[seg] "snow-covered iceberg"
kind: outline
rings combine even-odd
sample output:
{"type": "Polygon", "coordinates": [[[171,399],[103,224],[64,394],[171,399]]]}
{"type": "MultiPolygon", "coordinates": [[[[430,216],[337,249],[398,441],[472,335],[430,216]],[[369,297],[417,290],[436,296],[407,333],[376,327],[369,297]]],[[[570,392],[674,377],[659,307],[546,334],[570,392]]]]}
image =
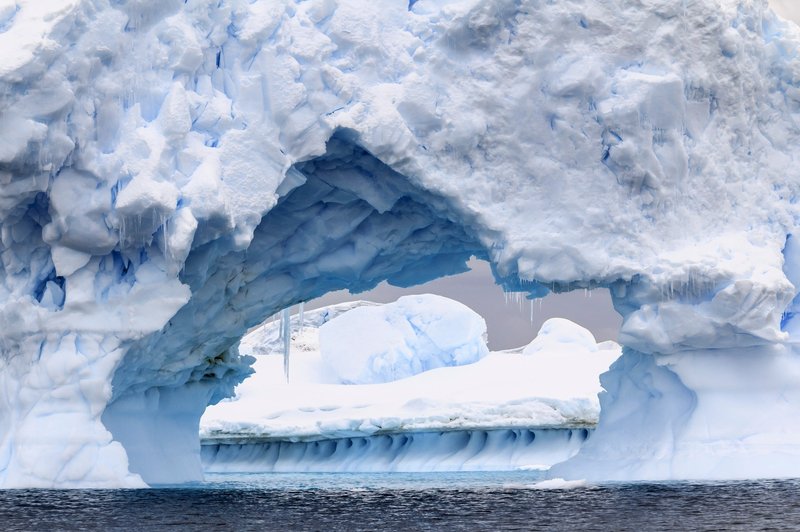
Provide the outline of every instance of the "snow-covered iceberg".
{"type": "Polygon", "coordinates": [[[325,324],[319,329],[321,357],[340,382],[356,384],[388,382],[440,367],[460,365],[475,362],[489,353],[486,343],[486,324],[483,318],[461,303],[439,296],[426,294],[401,297],[396,302],[376,307],[363,306],[356,308],[325,324]]]}
{"type": "Polygon", "coordinates": [[[0,9],[0,486],[141,486],[151,482],[198,479],[201,474],[197,425],[205,407],[226,397],[251,370],[235,346],[244,333],[280,309],[336,289],[364,290],[385,279],[402,286],[461,271],[470,255],[490,261],[502,286],[537,297],[551,290],[607,286],[624,321],[620,338],[627,350],[607,379],[600,427],[565,475],[666,479],[687,475],[800,475],[800,434],[792,423],[800,411],[795,300],[800,268],[793,250],[798,218],[800,75],[798,27],[775,16],[762,0],[666,2],[495,0],[342,1],[232,0],[5,0],[0,9]]]}
{"type": "MultiPolygon", "coordinates": [[[[360,372],[365,380],[355,385],[336,364],[350,370],[354,362],[343,357],[325,358],[327,343],[336,349],[350,344],[358,361],[361,336],[352,332],[353,317],[361,317],[364,308],[375,318],[402,318],[383,322],[380,332],[406,346],[437,332],[443,321],[448,323],[448,339],[462,335],[486,349],[480,334],[476,335],[473,311],[443,297],[426,295],[402,298],[396,303],[377,306],[364,302],[341,304],[312,312],[301,331],[299,315],[293,316],[289,382],[284,377],[283,345],[279,340],[281,323],[269,322],[243,337],[240,352],[256,356],[255,374],[237,387],[235,397],[208,408],[201,421],[204,465],[210,471],[412,471],[510,469],[528,466],[547,467],[575,455],[597,422],[600,411],[597,395],[600,390],[599,377],[620,354],[620,346],[613,342],[597,344],[589,331],[565,319],[551,319],[544,324],[533,343],[520,349],[490,353],[471,363],[433,358],[441,366],[411,375],[386,372],[360,372]],[[409,328],[402,311],[412,307],[420,328],[409,328]]],[[[431,361],[431,351],[423,349],[408,353],[420,365],[431,361]]],[[[403,366],[414,365],[414,360],[404,357],[403,366]]],[[[359,322],[368,328],[374,325],[369,319],[359,322]]],[[[394,352],[391,342],[384,351],[394,352]]]]}

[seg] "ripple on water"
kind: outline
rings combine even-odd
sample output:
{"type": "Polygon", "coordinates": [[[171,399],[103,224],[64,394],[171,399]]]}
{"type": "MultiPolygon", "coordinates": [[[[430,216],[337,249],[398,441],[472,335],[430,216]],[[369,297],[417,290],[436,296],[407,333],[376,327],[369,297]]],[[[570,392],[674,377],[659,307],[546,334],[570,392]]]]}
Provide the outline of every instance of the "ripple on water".
{"type": "Polygon", "coordinates": [[[178,488],[138,490],[75,490],[69,491],[23,490],[0,491],[0,522],[3,530],[148,530],[181,529],[206,530],[479,530],[576,530],[600,528],[614,530],[741,530],[794,529],[800,525],[800,480],[697,483],[611,484],[570,486],[571,489],[533,489],[542,476],[530,472],[503,473],[363,474],[216,475],[203,484],[178,488]]]}

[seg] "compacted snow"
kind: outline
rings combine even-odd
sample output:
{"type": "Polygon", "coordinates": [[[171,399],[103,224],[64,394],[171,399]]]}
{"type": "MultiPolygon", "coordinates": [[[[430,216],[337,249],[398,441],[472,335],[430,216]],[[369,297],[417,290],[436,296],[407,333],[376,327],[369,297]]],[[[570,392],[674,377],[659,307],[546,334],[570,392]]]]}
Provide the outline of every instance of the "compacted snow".
{"type": "MultiPolygon", "coordinates": [[[[224,464],[245,462],[247,469],[266,468],[270,461],[253,450],[252,444],[279,441],[288,442],[350,439],[374,435],[409,436],[420,450],[398,462],[387,457],[404,446],[390,444],[387,454],[373,451],[364,456],[344,456],[342,450],[325,464],[284,460],[283,470],[331,469],[360,470],[393,469],[425,470],[491,467],[507,469],[532,463],[549,466],[574,454],[583,441],[570,441],[568,429],[594,428],[599,414],[600,376],[620,354],[620,346],[610,341],[597,344],[589,331],[565,319],[551,319],[545,323],[534,341],[523,349],[490,353],[471,364],[455,358],[446,363],[437,351],[404,352],[403,367],[436,363],[439,367],[410,376],[388,372],[357,372],[364,377],[356,385],[339,366],[352,370],[359,361],[370,366],[360,355],[365,351],[361,341],[363,335],[384,334],[396,341],[383,344],[383,360],[397,353],[397,344],[412,345],[435,334],[443,322],[448,322],[448,338],[470,340],[485,349],[481,333],[475,336],[477,314],[455,302],[435,295],[402,297],[397,303],[377,306],[370,304],[346,304],[316,311],[300,333],[298,316],[294,315],[289,382],[285,380],[282,351],[277,342],[268,342],[279,334],[280,323],[268,323],[243,338],[241,353],[258,354],[254,367],[256,373],[236,388],[236,396],[208,409],[201,422],[201,435],[206,445],[224,442],[227,456],[216,459],[212,470],[222,470],[224,464]],[[448,432],[472,433],[489,431],[497,441],[490,444],[480,459],[446,438],[469,443],[463,436],[448,436],[448,432]],[[518,432],[498,433],[503,429],[536,430],[539,446],[547,439],[547,456],[508,452],[508,447],[524,443],[518,432]],[[404,319],[387,322],[377,331],[373,320],[352,321],[367,311],[375,317],[402,316],[401,309],[413,308],[420,327],[411,329],[404,319]],[[349,344],[354,359],[325,357],[327,348],[343,349],[349,344]],[[352,309],[317,328],[318,316],[338,315],[342,308],[352,309]],[[560,434],[542,429],[567,429],[560,434]],[[464,456],[460,461],[451,456],[459,452],[464,456]],[[442,457],[441,445],[451,450],[442,457]],[[244,450],[234,446],[250,443],[244,450]],[[256,455],[243,460],[249,452],[256,455]]],[[[349,453],[357,454],[358,446],[349,453]]]]}
{"type": "Polygon", "coordinates": [[[363,291],[384,280],[402,287],[463,270],[470,256],[489,261],[502,287],[534,297],[575,288],[608,287],[623,322],[619,338],[626,351],[605,378],[600,425],[580,453],[557,472],[565,478],[650,478],[800,476],[800,378],[796,317],[800,267],[796,243],[800,181],[797,148],[800,143],[800,28],[772,14],[764,0],[629,1],[397,0],[0,0],[0,487],[113,487],[196,480],[202,476],[197,428],[205,407],[223,400],[250,372],[251,359],[238,353],[237,343],[245,332],[279,310],[337,289],[363,291]]]}

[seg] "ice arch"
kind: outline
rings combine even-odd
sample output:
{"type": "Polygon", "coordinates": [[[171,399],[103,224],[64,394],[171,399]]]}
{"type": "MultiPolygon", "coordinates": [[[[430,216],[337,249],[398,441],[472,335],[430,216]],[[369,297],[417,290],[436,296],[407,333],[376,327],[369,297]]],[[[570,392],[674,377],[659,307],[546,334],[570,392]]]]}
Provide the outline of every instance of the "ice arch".
{"type": "Polygon", "coordinates": [[[111,385],[116,392],[102,420],[128,453],[132,471],[141,474],[149,483],[199,479],[199,446],[196,429],[206,405],[230,394],[232,386],[248,373],[246,361],[239,362],[231,347],[247,330],[280,309],[345,287],[358,292],[372,287],[384,280],[400,286],[463,271],[470,256],[486,257],[486,252],[443,197],[416,187],[356,144],[352,131],[335,131],[323,155],[293,166],[287,174],[282,197],[258,225],[246,250],[236,250],[229,241],[217,239],[190,252],[179,278],[192,289],[192,299],[158,332],[134,343],[118,367],[111,385]],[[162,367],[170,363],[174,371],[164,378],[162,367]]]}
{"type": "Polygon", "coordinates": [[[452,271],[472,252],[488,259],[509,289],[609,287],[624,321],[620,339],[629,349],[607,378],[601,425],[580,457],[560,469],[561,474],[610,478],[669,478],[693,476],[797,475],[799,445],[791,424],[798,411],[794,315],[798,267],[791,235],[797,233],[799,83],[797,28],[777,19],[760,0],[676,2],[417,1],[412,5],[396,2],[173,0],[17,2],[0,9],[0,121],[0,486],[115,486],[194,478],[194,425],[204,405],[225,395],[249,370],[234,348],[238,334],[271,310],[332,288],[367,286],[385,277],[407,283],[452,271]]]}

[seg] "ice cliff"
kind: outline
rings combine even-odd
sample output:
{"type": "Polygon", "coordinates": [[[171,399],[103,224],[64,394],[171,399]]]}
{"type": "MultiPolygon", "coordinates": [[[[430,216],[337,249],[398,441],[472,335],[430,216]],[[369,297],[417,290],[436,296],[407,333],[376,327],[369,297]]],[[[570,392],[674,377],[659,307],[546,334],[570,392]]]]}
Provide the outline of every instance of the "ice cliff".
{"type": "Polygon", "coordinates": [[[581,287],[608,287],[624,320],[620,337],[627,350],[604,379],[603,414],[589,445],[558,472],[562,476],[617,478],[800,475],[800,432],[793,426],[800,409],[800,356],[796,351],[800,254],[796,242],[800,97],[799,29],[770,13],[764,0],[635,1],[447,0],[388,1],[168,0],[0,0],[0,486],[130,486],[195,479],[200,475],[197,423],[206,405],[224,399],[249,372],[250,360],[237,354],[237,342],[244,332],[281,308],[339,288],[365,289],[383,280],[408,285],[461,270],[472,254],[492,263],[499,283],[534,296],[581,287]]]}

